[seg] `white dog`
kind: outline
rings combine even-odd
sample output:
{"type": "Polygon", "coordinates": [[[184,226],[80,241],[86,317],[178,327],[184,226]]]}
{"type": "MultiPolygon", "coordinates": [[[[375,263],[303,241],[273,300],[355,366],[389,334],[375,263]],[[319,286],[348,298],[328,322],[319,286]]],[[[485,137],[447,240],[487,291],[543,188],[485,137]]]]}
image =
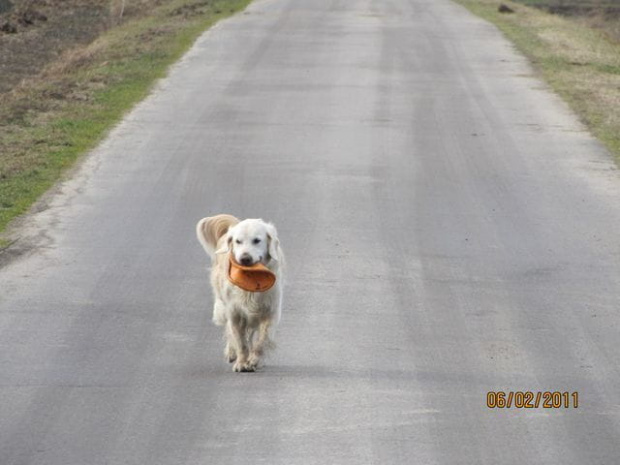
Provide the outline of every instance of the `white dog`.
{"type": "Polygon", "coordinates": [[[233,372],[248,372],[255,371],[266,349],[273,347],[272,336],[281,314],[283,268],[284,257],[280,247],[276,229],[273,225],[260,219],[248,219],[241,221],[230,215],[223,214],[205,218],[198,222],[196,230],[198,239],[212,260],[211,281],[214,296],[213,321],[217,326],[225,326],[226,343],[225,354],[228,361],[233,364],[233,372]],[[261,263],[271,270],[276,276],[275,285],[265,292],[250,292],[242,289],[231,282],[228,278],[230,264],[229,253],[241,265],[248,266],[261,263]]]}

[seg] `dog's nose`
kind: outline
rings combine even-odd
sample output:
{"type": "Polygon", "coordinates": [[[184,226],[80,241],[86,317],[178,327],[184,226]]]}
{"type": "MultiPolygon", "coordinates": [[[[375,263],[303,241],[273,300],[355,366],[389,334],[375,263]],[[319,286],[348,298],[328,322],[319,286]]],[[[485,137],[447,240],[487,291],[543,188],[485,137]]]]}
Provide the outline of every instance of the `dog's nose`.
{"type": "Polygon", "coordinates": [[[248,254],[243,254],[240,259],[240,263],[244,266],[249,266],[253,264],[253,262],[252,257],[248,254]]]}

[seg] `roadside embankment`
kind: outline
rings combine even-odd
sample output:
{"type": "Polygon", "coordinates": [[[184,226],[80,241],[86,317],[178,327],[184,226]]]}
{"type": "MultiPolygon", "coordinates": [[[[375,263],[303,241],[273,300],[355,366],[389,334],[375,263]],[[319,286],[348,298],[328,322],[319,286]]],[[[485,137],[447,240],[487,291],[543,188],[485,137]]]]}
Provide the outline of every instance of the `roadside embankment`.
{"type": "MultiPolygon", "coordinates": [[[[0,90],[0,234],[12,219],[23,213],[72,166],[79,157],[93,147],[120,118],[137,102],[144,98],[155,81],[164,76],[168,67],[182,56],[200,34],[218,20],[245,8],[250,0],[37,0],[23,1],[14,0],[5,3],[0,19],[0,68],[3,78],[0,90]]],[[[5,238],[0,246],[8,244],[5,238]]]]}

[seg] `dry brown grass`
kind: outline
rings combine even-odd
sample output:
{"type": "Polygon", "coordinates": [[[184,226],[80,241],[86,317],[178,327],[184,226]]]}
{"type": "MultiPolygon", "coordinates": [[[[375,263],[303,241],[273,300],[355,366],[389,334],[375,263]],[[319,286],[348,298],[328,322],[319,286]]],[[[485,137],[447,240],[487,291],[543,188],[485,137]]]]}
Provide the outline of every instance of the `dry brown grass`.
{"type": "Polygon", "coordinates": [[[534,64],[544,78],[569,104],[596,136],[603,141],[620,163],[620,45],[615,32],[620,29],[620,19],[611,17],[602,18],[595,15],[569,17],[552,14],[542,10],[525,6],[508,0],[503,2],[515,10],[515,14],[501,14],[497,11],[499,2],[494,0],[457,0],[484,18],[496,24],[534,64]]]}

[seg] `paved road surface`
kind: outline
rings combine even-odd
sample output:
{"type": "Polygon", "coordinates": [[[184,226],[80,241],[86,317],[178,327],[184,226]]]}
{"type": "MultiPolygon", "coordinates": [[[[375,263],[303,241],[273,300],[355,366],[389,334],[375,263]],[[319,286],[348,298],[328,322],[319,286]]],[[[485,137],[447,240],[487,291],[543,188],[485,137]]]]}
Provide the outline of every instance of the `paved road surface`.
{"type": "Polygon", "coordinates": [[[46,200],[49,207],[24,223],[19,244],[35,248],[0,271],[0,461],[2,465],[348,464],[615,464],[620,456],[620,178],[608,156],[493,27],[446,0],[257,0],[247,11],[208,32],[148,99],[88,158],[74,178],[46,200]],[[234,375],[223,360],[219,329],[211,326],[206,257],[193,235],[197,219],[220,211],[275,221],[289,259],[289,277],[278,351],[262,373],[234,375]],[[488,410],[487,391],[578,391],[578,409],[488,410]]]}

